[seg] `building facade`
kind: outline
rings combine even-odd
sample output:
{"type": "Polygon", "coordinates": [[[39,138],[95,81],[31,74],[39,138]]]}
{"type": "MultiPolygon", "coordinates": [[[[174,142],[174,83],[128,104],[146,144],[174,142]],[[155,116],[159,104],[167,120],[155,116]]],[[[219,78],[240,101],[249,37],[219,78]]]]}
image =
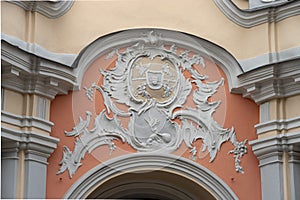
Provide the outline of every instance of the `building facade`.
{"type": "Polygon", "coordinates": [[[138,199],[300,199],[300,135],[300,1],[274,0],[153,1],[104,1],[1,1],[2,25],[1,42],[1,198],[59,198],[138,199]]]}

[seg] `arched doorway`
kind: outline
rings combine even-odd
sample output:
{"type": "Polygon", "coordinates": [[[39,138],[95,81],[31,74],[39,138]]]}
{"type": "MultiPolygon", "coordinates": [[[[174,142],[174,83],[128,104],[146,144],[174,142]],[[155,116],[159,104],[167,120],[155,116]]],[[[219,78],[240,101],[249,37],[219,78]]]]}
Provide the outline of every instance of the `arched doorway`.
{"type": "Polygon", "coordinates": [[[148,199],[209,199],[238,199],[231,189],[219,178],[213,173],[207,169],[190,160],[170,154],[158,155],[160,154],[137,153],[121,156],[110,160],[99,165],[85,174],[69,189],[64,198],[112,198],[148,199]]]}
{"type": "Polygon", "coordinates": [[[187,178],[177,174],[170,172],[164,171],[162,168],[161,170],[151,171],[150,170],[146,171],[131,172],[120,175],[109,180],[102,184],[91,193],[87,198],[98,199],[149,199],[172,200],[187,200],[198,199],[213,200],[216,198],[205,189],[195,182],[187,178]]]}

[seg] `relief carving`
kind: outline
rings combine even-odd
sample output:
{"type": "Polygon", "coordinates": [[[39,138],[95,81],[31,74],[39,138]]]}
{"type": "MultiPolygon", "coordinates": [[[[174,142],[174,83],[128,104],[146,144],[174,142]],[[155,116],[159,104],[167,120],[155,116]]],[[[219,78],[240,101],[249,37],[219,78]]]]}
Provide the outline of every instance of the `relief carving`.
{"type": "Polygon", "coordinates": [[[246,140],[238,143],[234,128],[228,129],[222,127],[212,117],[213,112],[217,109],[221,102],[207,101],[224,83],[224,79],[213,82],[207,82],[208,77],[198,72],[195,66],[205,67],[204,59],[199,55],[189,51],[177,48],[175,44],[171,45],[161,44],[161,35],[151,32],[141,38],[140,42],[123,50],[115,50],[109,54],[106,59],[110,59],[117,54],[117,60],[113,69],[100,71],[105,80],[101,86],[94,83],[89,87],[85,88],[87,97],[92,101],[96,90],[100,93],[104,100],[105,109],[94,119],[94,129],[88,130],[91,114],[88,110],[86,120],[80,118],[80,122],[69,132],[65,131],[65,135],[77,138],[73,153],[68,147],[64,146],[64,151],[60,169],[58,174],[68,170],[71,178],[81,164],[81,161],[86,153],[91,152],[96,148],[102,145],[108,145],[113,152],[116,147],[113,140],[120,139],[130,145],[139,152],[159,152],[170,153],[178,149],[183,141],[189,149],[192,157],[196,160],[199,147],[193,146],[196,140],[201,139],[203,143],[201,151],[208,151],[210,156],[210,163],[214,160],[223,142],[230,141],[235,148],[228,153],[234,155],[236,171],[243,173],[243,169],[240,164],[240,159],[247,151],[246,140]],[[195,106],[191,108],[184,106],[188,97],[191,97],[195,106]],[[127,126],[123,127],[120,122],[120,117],[130,118],[127,126]],[[120,109],[116,104],[126,105],[128,109],[120,109]],[[182,72],[188,72],[191,78],[186,78],[182,72]],[[112,113],[112,118],[107,116],[112,113]]]}

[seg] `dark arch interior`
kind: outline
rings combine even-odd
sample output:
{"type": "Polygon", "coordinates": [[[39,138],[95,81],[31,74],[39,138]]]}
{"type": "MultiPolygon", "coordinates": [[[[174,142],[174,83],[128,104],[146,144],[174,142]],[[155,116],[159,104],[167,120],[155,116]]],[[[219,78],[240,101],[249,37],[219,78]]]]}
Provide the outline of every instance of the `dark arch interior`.
{"type": "Polygon", "coordinates": [[[198,184],[191,180],[185,177],[172,173],[164,171],[146,171],[141,172],[132,172],[123,174],[115,177],[107,181],[102,184],[91,193],[87,198],[98,199],[132,199],[155,200],[202,200],[200,199],[209,200],[214,200],[215,198],[205,189],[198,184]]]}

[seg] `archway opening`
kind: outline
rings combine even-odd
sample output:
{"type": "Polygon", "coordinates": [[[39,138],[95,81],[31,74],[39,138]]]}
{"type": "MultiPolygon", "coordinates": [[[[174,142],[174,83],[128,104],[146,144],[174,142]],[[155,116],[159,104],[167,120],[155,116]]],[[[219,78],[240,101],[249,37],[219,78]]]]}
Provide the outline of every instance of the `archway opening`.
{"type": "Polygon", "coordinates": [[[152,199],[161,200],[192,200],[196,199],[215,200],[216,198],[204,188],[190,179],[167,171],[159,170],[144,171],[131,172],[120,175],[110,179],[106,181],[95,189],[87,198],[98,199],[141,199],[154,200],[152,199]]]}

